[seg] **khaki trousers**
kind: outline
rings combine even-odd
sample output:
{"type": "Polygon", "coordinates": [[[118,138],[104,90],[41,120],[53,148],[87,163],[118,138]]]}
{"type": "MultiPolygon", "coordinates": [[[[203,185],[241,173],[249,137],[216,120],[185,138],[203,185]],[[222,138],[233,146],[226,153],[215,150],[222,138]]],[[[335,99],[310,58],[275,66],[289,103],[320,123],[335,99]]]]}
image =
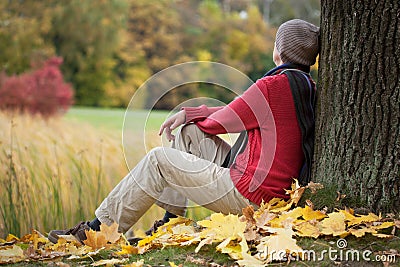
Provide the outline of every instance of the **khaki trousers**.
{"type": "Polygon", "coordinates": [[[184,216],[186,211],[186,207],[189,199],[198,204],[216,212],[238,214],[251,203],[237,191],[230,177],[229,169],[220,167],[231,147],[219,137],[204,133],[193,123],[180,128],[171,147],[159,147],[151,150],[119,183],[104,200],[95,212],[97,218],[103,223],[110,224],[114,222],[119,223],[119,231],[124,232],[128,231],[138,220],[154,203],[174,214],[184,216]]]}

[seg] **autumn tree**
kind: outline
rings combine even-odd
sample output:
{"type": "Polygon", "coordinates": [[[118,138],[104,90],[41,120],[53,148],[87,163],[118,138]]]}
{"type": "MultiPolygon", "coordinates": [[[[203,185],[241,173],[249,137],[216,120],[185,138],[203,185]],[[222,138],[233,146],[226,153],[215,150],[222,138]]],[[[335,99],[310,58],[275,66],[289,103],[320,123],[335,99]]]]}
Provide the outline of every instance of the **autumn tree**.
{"type": "Polygon", "coordinates": [[[63,71],[67,80],[73,83],[76,90],[75,96],[77,104],[94,106],[99,105],[104,97],[105,87],[107,83],[113,76],[113,69],[116,63],[112,56],[119,47],[120,39],[120,29],[124,27],[127,5],[126,1],[114,0],[109,1],[101,0],[86,0],[84,1],[73,0],[62,2],[53,17],[53,24],[50,38],[56,49],[56,53],[64,59],[63,71]]]}
{"type": "Polygon", "coordinates": [[[21,1],[0,1],[0,71],[5,71],[8,75],[16,74],[20,74],[31,68],[31,62],[43,61],[54,55],[54,47],[51,43],[47,42],[45,37],[51,29],[51,20],[54,9],[54,0],[48,0],[38,1],[30,0],[25,0],[21,1]]]}
{"type": "Polygon", "coordinates": [[[322,7],[321,22],[321,48],[319,72],[319,91],[317,108],[316,135],[313,175],[315,180],[344,194],[350,203],[376,210],[400,210],[400,103],[400,69],[400,19],[399,15],[400,3],[396,1],[375,1],[371,0],[359,1],[324,0],[320,3],[322,7]]]}

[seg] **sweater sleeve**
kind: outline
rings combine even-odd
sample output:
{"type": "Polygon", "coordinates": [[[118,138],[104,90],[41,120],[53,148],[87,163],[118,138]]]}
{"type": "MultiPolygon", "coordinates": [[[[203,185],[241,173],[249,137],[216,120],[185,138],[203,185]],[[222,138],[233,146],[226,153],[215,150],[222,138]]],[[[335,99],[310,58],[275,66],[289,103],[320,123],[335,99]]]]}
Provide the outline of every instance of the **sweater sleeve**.
{"type": "Polygon", "coordinates": [[[269,111],[269,106],[266,98],[262,92],[265,84],[258,81],[251,86],[240,96],[236,98],[226,106],[212,109],[205,106],[205,105],[195,108],[184,108],[187,115],[187,122],[195,122],[200,129],[209,134],[237,133],[246,130],[258,128],[266,121],[269,111]]]}
{"type": "Polygon", "coordinates": [[[184,107],[181,109],[185,110],[186,116],[186,123],[194,122],[203,120],[209,116],[213,113],[223,108],[223,106],[213,107],[208,107],[205,105],[200,105],[202,106],[194,107],[184,107]]]}

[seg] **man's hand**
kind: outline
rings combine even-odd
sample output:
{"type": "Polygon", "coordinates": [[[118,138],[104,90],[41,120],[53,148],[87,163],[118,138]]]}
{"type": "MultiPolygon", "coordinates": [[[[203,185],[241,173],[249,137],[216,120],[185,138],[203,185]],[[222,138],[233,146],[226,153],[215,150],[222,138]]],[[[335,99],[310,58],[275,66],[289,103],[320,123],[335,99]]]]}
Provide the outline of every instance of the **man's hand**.
{"type": "Polygon", "coordinates": [[[162,135],[164,131],[165,131],[167,139],[170,141],[174,140],[175,138],[175,136],[171,132],[179,126],[185,123],[186,119],[186,114],[184,110],[182,110],[177,113],[166,120],[161,126],[159,131],[159,135],[162,135]]]}

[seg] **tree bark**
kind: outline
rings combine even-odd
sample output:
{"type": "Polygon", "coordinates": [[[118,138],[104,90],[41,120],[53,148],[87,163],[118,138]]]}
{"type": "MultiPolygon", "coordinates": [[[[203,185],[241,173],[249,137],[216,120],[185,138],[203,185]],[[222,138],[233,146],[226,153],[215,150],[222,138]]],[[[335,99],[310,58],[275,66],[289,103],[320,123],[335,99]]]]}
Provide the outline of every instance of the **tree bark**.
{"type": "Polygon", "coordinates": [[[313,180],[335,188],[357,203],[376,211],[400,211],[400,104],[399,100],[400,94],[400,1],[352,0],[321,0],[321,49],[319,66],[318,93],[316,112],[316,134],[313,171],[313,180]]]}

